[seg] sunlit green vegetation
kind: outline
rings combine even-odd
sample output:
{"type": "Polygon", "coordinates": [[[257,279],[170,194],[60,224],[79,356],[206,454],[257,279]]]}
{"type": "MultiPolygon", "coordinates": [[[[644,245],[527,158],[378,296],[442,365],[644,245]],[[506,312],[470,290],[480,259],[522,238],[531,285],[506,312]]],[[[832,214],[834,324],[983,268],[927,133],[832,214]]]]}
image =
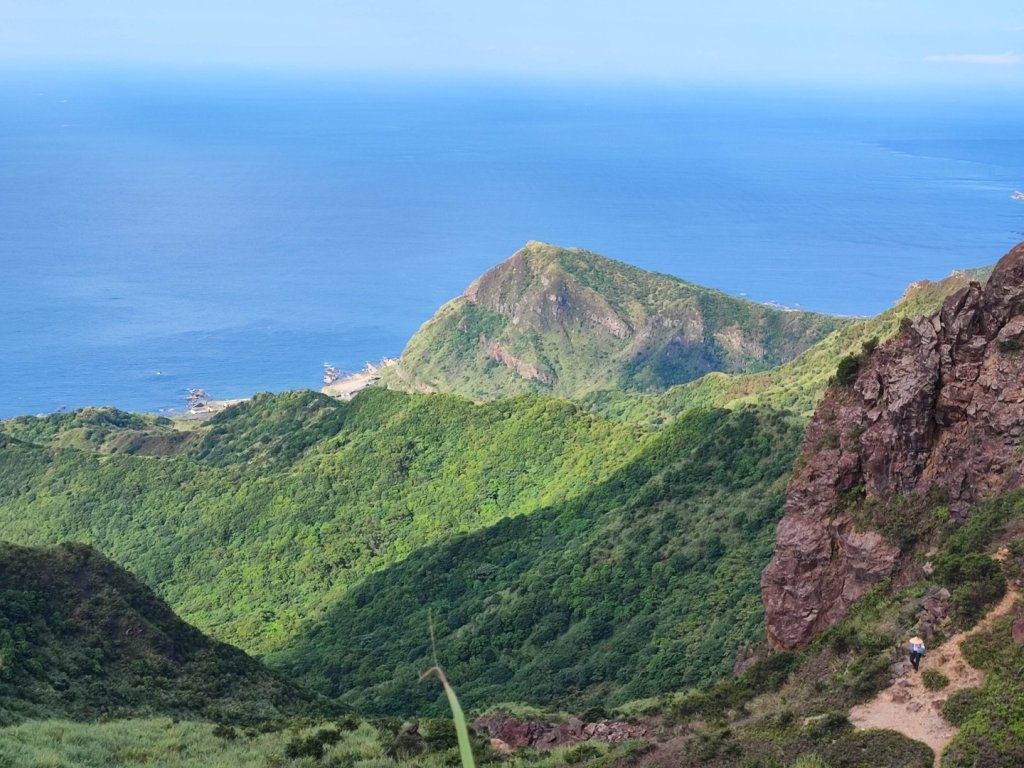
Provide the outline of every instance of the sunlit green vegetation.
{"type": "Polygon", "coordinates": [[[636,459],[582,497],[433,546],[419,548],[403,561],[371,577],[339,603],[309,635],[270,657],[273,664],[362,711],[440,712],[445,705],[438,691],[418,685],[415,672],[429,665],[428,612],[435,618],[440,660],[469,708],[506,699],[560,705],[579,711],[713,680],[728,672],[738,649],[759,639],[764,630],[758,578],[772,550],[776,522],[781,515],[787,476],[800,438],[799,427],[789,416],[765,409],[692,412],[661,432],[636,459]]]}
{"type": "MultiPolygon", "coordinates": [[[[421,720],[412,734],[408,722],[346,717],[338,720],[308,721],[285,726],[246,728],[164,719],[142,719],[89,723],[54,720],[37,721],[0,729],[0,768],[135,768],[140,765],[149,768],[387,768],[400,765],[410,768],[446,768],[458,764],[459,754],[450,720],[421,720]]],[[[473,745],[479,765],[500,765],[510,768],[553,768],[580,763],[571,746],[549,751],[523,750],[511,756],[497,754],[479,737],[473,745]]],[[[613,757],[625,751],[623,747],[592,746],[593,757],[613,757]]]]}
{"type": "Polygon", "coordinates": [[[786,415],[766,410],[695,412],[655,435],[601,419],[563,401],[531,396],[476,405],[452,396],[411,396],[376,389],[345,405],[308,393],[260,397],[181,437],[159,424],[147,431],[134,424],[88,436],[92,451],[63,447],[61,430],[20,422],[11,429],[22,442],[33,430],[39,446],[17,441],[6,446],[0,470],[0,535],[21,542],[87,540],[158,589],[184,617],[215,636],[261,652],[279,648],[273,662],[369,711],[417,712],[420,704],[441,709],[440,691],[416,684],[416,673],[428,666],[426,610],[435,608],[443,662],[470,706],[504,700],[605,704],[711,680],[729,670],[734,652],[763,631],[758,579],[770,552],[789,469],[799,440],[799,426],[786,415]]]}
{"type": "Polygon", "coordinates": [[[109,426],[122,417],[106,415],[96,427],[94,415],[10,421],[3,426],[17,439],[0,448],[0,538],[27,545],[69,540],[90,543],[159,591],[184,618],[213,635],[255,653],[278,648],[340,600],[355,584],[431,543],[582,495],[611,475],[637,451],[644,433],[627,425],[609,423],[561,400],[527,397],[477,405],[457,397],[410,395],[373,389],[345,405],[310,392],[261,397],[223,413],[200,429],[178,434],[161,423],[147,432],[130,420],[126,429],[109,426]],[[65,447],[64,424],[73,425],[75,445],[88,444],[95,450],[65,447]]]}

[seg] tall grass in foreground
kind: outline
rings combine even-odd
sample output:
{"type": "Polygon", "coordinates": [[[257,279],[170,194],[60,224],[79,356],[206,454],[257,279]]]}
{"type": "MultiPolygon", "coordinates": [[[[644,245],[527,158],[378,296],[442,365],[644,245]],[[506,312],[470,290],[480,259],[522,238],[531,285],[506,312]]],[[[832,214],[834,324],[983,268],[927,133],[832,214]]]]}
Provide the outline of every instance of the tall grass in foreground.
{"type": "MultiPolygon", "coordinates": [[[[305,756],[289,757],[290,747],[311,737],[327,724],[321,723],[319,727],[295,728],[267,733],[219,728],[209,723],[175,722],[167,719],[113,721],[106,723],[79,723],[64,721],[35,721],[0,730],[0,768],[134,768],[141,765],[151,768],[310,768],[328,766],[347,766],[369,768],[394,765],[376,728],[364,721],[354,731],[340,734],[338,741],[328,746],[320,758],[305,756]]],[[[444,759],[420,762],[424,768],[442,768],[444,759]]]]}
{"type": "Polygon", "coordinates": [[[28,722],[18,726],[0,729],[0,768],[67,768],[146,765],[155,768],[238,768],[242,766],[270,766],[283,759],[286,735],[279,733],[257,735],[229,740],[214,735],[214,726],[206,723],[175,723],[168,719],[114,721],[105,723],[83,723],[53,720],[28,722]]]}
{"type": "MultiPolygon", "coordinates": [[[[361,721],[352,731],[328,721],[266,733],[221,728],[210,723],[178,722],[165,718],[110,721],[105,723],[87,723],[53,720],[29,722],[0,729],[0,768],[208,768],[448,768],[458,763],[464,753],[453,749],[403,757],[389,756],[390,738],[383,736],[379,721],[361,721]],[[320,740],[325,746],[321,756],[295,755],[297,746],[320,740]],[[320,739],[326,729],[340,732],[337,741],[320,739]]],[[[549,751],[525,750],[501,758],[501,768],[562,768],[580,763],[578,750],[563,748],[549,751]]],[[[594,747],[594,758],[610,753],[604,745],[594,747]]],[[[480,762],[491,764],[487,756],[480,762]]]]}

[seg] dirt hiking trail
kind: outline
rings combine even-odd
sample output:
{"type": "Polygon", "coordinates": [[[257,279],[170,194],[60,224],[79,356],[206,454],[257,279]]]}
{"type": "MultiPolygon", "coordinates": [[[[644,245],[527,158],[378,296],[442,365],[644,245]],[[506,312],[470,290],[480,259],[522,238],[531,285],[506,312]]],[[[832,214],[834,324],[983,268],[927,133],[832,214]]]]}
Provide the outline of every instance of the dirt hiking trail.
{"type": "Polygon", "coordinates": [[[898,677],[896,681],[870,701],[850,709],[849,721],[858,729],[885,729],[897,731],[910,738],[927,744],[935,753],[934,767],[939,768],[943,750],[959,730],[942,718],[941,709],[948,697],[956,691],[981,685],[985,675],[969,665],[961,652],[960,643],[969,636],[988,627],[995,619],[1009,613],[1021,595],[1017,589],[1010,588],[1002,600],[971,630],[954,635],[942,645],[928,650],[921,664],[921,670],[935,669],[950,679],[949,685],[941,690],[930,691],[924,687],[920,674],[911,671],[898,677]]]}

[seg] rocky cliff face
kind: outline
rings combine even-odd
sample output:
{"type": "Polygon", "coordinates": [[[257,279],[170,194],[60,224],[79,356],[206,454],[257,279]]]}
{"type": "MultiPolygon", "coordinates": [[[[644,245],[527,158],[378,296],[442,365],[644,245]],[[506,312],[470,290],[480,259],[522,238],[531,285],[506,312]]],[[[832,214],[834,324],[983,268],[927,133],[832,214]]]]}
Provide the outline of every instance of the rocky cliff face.
{"type": "Polygon", "coordinates": [[[769,641],[777,648],[795,649],[838,621],[854,601],[880,580],[903,573],[901,549],[877,531],[858,529],[853,518],[860,505],[920,501],[930,493],[947,501],[952,515],[963,521],[978,498],[1024,485],[1024,454],[1020,445],[1024,428],[1024,243],[1003,257],[984,287],[975,282],[948,298],[939,312],[918,320],[862,361],[853,384],[833,384],[807,429],[803,450],[788,491],[786,511],[777,533],[776,553],[761,578],[769,641]]]}
{"type": "Polygon", "coordinates": [[[471,726],[479,733],[486,731],[491,738],[491,745],[499,750],[529,748],[547,749],[589,741],[614,744],[631,739],[653,739],[656,733],[645,725],[606,720],[598,722],[585,723],[577,718],[571,717],[561,723],[555,724],[539,718],[519,718],[500,712],[477,718],[471,726]]]}

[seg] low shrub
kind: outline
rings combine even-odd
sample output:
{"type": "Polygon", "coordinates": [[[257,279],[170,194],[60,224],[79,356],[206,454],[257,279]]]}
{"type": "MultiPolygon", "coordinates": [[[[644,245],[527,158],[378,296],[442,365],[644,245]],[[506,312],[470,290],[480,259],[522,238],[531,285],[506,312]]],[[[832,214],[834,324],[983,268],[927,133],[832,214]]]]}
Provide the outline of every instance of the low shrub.
{"type": "Polygon", "coordinates": [[[458,747],[458,739],[455,724],[452,719],[438,718],[436,719],[425,719],[420,723],[426,745],[432,751],[439,752],[458,747]]]}
{"type": "Polygon", "coordinates": [[[888,768],[932,768],[934,756],[930,748],[923,744],[893,731],[881,730],[869,730],[865,731],[849,731],[820,751],[827,764],[834,768],[874,768],[884,766],[888,768]]]}
{"type": "Polygon", "coordinates": [[[791,652],[776,652],[770,654],[754,663],[744,674],[741,679],[753,694],[761,694],[778,690],[784,684],[791,674],[801,664],[801,658],[798,654],[791,652]]]}
{"type": "Polygon", "coordinates": [[[853,725],[849,722],[846,711],[835,711],[812,719],[806,724],[805,733],[808,737],[817,740],[824,740],[834,738],[839,734],[852,729],[853,725]]]}
{"type": "Polygon", "coordinates": [[[213,728],[212,735],[219,738],[229,741],[235,740],[238,736],[238,732],[234,727],[221,724],[218,724],[213,728]]]}
{"type": "Polygon", "coordinates": [[[603,754],[602,748],[594,744],[584,742],[573,746],[568,749],[563,753],[562,758],[567,765],[577,765],[587,763],[599,757],[603,754]]]}
{"type": "Polygon", "coordinates": [[[609,756],[614,759],[614,765],[633,765],[640,761],[641,758],[655,749],[655,745],[647,741],[638,739],[629,739],[616,746],[613,751],[609,756]]]}
{"type": "Polygon", "coordinates": [[[1014,539],[1007,547],[1007,556],[1003,563],[1003,568],[1004,572],[1010,579],[1017,580],[1024,579],[1024,539],[1014,539]]]}
{"type": "Polygon", "coordinates": [[[848,355],[842,358],[838,364],[835,376],[836,381],[841,385],[846,386],[851,386],[856,380],[860,370],[861,362],[858,356],[852,355],[848,355]]]}
{"type": "Polygon", "coordinates": [[[400,718],[394,717],[382,717],[375,718],[369,722],[377,731],[382,743],[390,742],[398,734],[402,727],[403,722],[400,718]]]}
{"type": "Polygon", "coordinates": [[[342,732],[351,732],[357,730],[362,721],[362,720],[357,714],[349,713],[339,718],[336,723],[338,730],[342,732]]]}
{"type": "Polygon", "coordinates": [[[844,686],[855,700],[864,700],[871,697],[886,686],[889,680],[889,672],[891,664],[891,659],[884,655],[858,658],[848,666],[844,686]]]}
{"type": "Polygon", "coordinates": [[[1004,739],[999,739],[998,743],[982,738],[970,743],[954,742],[947,751],[942,764],[944,768],[1020,768],[1024,763],[1024,745],[1017,743],[1009,743],[1004,739]]]}
{"type": "Polygon", "coordinates": [[[698,715],[706,717],[716,713],[709,695],[703,691],[693,691],[675,700],[668,709],[666,719],[669,724],[676,724],[684,722],[698,715]]]}
{"type": "Polygon", "coordinates": [[[952,693],[943,706],[942,715],[951,724],[958,727],[962,727],[970,717],[984,707],[985,699],[982,689],[978,688],[968,688],[952,693]]]}
{"type": "Polygon", "coordinates": [[[921,672],[922,681],[926,689],[934,691],[943,689],[949,685],[949,678],[937,670],[933,669],[926,669],[921,672]]]}
{"type": "Polygon", "coordinates": [[[290,759],[295,759],[303,757],[308,757],[318,760],[322,758],[326,747],[337,743],[341,737],[340,731],[332,729],[320,729],[308,736],[296,735],[285,745],[285,756],[290,759]]]}
{"type": "Polygon", "coordinates": [[[1001,617],[984,630],[973,634],[964,640],[961,646],[965,659],[974,667],[988,673],[1015,673],[1019,669],[1020,653],[1011,637],[1012,618],[1001,617]]]}
{"type": "Polygon", "coordinates": [[[1005,594],[1007,582],[999,563],[983,552],[970,552],[963,554],[944,552],[936,558],[936,578],[952,589],[949,613],[956,625],[962,628],[970,628],[984,616],[989,606],[1005,594]]]}
{"type": "Polygon", "coordinates": [[[797,716],[793,709],[787,707],[780,709],[773,719],[773,725],[776,729],[785,730],[791,729],[797,723],[797,716]]]}

